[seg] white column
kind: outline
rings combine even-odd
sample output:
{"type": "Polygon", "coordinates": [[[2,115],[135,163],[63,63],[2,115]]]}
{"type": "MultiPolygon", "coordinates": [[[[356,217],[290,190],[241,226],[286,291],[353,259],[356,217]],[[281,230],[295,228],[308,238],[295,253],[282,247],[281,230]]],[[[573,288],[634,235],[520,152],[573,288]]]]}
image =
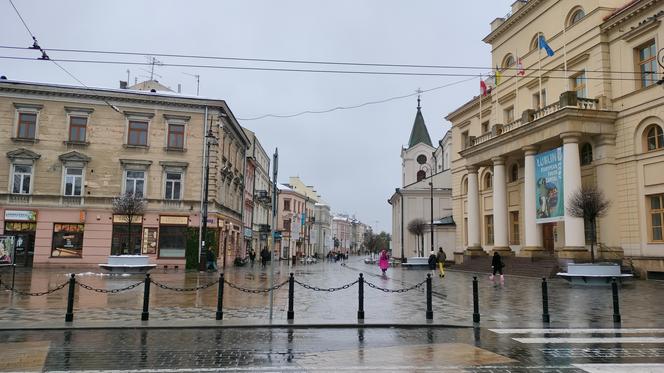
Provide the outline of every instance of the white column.
{"type": "Polygon", "coordinates": [[[523,205],[524,211],[524,222],[525,244],[523,254],[527,256],[533,256],[535,252],[542,251],[542,227],[536,223],[536,197],[535,188],[536,184],[535,175],[535,158],[538,148],[534,146],[523,147],[525,154],[525,158],[524,197],[524,201],[523,205]]]}
{"type": "MultiPolygon", "coordinates": [[[[606,199],[610,201],[617,201],[616,196],[616,190],[615,177],[616,173],[615,158],[614,154],[616,134],[604,134],[599,136],[596,142],[596,146],[593,150],[593,164],[596,166],[597,184],[598,189],[603,192],[606,199]]],[[[619,223],[616,204],[609,207],[608,213],[597,221],[599,234],[596,241],[603,243],[610,248],[615,248],[620,246],[620,236],[619,223]]]]}
{"type": "Polygon", "coordinates": [[[493,208],[494,230],[494,251],[509,252],[510,250],[508,239],[507,202],[507,197],[505,167],[505,161],[503,157],[496,157],[492,159],[493,163],[493,208]]]}
{"type": "MultiPolygon", "coordinates": [[[[585,246],[584,223],[583,219],[570,216],[567,211],[568,202],[572,194],[578,191],[581,187],[581,172],[579,150],[579,138],[581,134],[576,132],[568,132],[560,135],[563,141],[563,181],[565,212],[564,218],[565,230],[565,240],[564,251],[586,251],[585,246]]],[[[569,255],[564,256],[569,258],[569,255]]]]}
{"type": "Polygon", "coordinates": [[[471,252],[471,256],[473,251],[482,251],[480,240],[480,222],[479,199],[478,170],[477,166],[467,166],[468,178],[468,246],[467,250],[471,252]]]}

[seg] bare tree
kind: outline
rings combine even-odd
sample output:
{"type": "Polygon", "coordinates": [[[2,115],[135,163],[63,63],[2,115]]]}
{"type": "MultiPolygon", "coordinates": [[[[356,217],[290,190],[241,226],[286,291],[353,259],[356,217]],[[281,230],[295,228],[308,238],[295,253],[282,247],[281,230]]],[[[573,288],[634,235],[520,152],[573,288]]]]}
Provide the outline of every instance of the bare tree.
{"type": "Polygon", "coordinates": [[[428,224],[422,219],[416,218],[411,221],[408,225],[407,228],[410,233],[415,235],[421,239],[421,247],[418,247],[418,254],[422,249],[421,256],[424,256],[424,233],[425,229],[428,224]]]}
{"type": "Polygon", "coordinates": [[[604,216],[608,211],[610,205],[610,201],[606,199],[602,191],[595,186],[583,186],[572,194],[567,202],[568,204],[567,211],[572,217],[583,218],[585,223],[590,225],[591,243],[591,261],[595,262],[594,249],[596,242],[596,222],[597,218],[604,216]]]}
{"type": "MultiPolygon", "coordinates": [[[[132,193],[126,193],[113,198],[112,203],[112,210],[114,214],[120,215],[127,225],[128,239],[127,247],[130,254],[132,249],[132,236],[131,232],[132,222],[135,216],[142,216],[147,205],[144,199],[132,193]]],[[[120,255],[124,254],[124,248],[120,247],[120,255]]]]}

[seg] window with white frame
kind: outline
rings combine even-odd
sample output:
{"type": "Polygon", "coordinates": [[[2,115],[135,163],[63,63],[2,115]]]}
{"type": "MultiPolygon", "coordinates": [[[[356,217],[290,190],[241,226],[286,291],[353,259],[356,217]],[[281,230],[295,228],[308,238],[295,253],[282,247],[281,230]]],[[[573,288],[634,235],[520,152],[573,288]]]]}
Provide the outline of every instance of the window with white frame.
{"type": "Polygon", "coordinates": [[[514,122],[514,106],[507,107],[509,108],[504,109],[504,123],[507,124],[514,122]]]}
{"type": "Polygon", "coordinates": [[[181,198],[182,177],[182,173],[176,172],[166,172],[165,198],[165,199],[170,200],[180,200],[181,198]]]}
{"type": "Polygon", "coordinates": [[[14,164],[13,167],[12,190],[12,194],[31,194],[31,185],[33,165],[28,165],[14,164]]]}
{"type": "Polygon", "coordinates": [[[542,108],[546,106],[547,99],[546,98],[546,91],[544,88],[541,92],[541,97],[539,93],[534,93],[532,97],[533,97],[533,109],[537,110],[542,108]]]}
{"type": "Polygon", "coordinates": [[[83,169],[74,167],[65,167],[64,186],[64,196],[83,196],[83,169]]]}
{"type": "Polygon", "coordinates": [[[127,170],[125,177],[125,193],[134,195],[138,197],[143,197],[145,193],[145,171],[127,170]]]}
{"type": "Polygon", "coordinates": [[[587,96],[587,91],[586,76],[585,71],[582,71],[582,72],[576,75],[572,78],[572,90],[577,92],[577,97],[586,98],[587,96]]]}

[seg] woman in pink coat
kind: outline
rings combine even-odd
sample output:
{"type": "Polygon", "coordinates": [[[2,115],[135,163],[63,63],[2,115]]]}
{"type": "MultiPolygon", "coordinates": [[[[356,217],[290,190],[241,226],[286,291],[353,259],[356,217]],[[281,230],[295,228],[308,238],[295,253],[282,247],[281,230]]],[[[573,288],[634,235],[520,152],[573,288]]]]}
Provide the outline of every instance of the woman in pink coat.
{"type": "Polygon", "coordinates": [[[380,253],[379,262],[379,266],[382,271],[383,275],[385,275],[386,271],[389,267],[389,255],[385,249],[383,249],[380,253]]]}

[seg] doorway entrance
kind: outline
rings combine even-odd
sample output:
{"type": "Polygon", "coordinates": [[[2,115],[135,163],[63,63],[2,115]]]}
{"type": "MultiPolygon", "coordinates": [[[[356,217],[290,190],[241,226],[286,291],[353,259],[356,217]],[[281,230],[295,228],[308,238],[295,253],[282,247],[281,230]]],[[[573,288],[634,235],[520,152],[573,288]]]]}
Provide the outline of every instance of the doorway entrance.
{"type": "Polygon", "coordinates": [[[543,247],[546,252],[553,254],[554,250],[554,244],[555,240],[554,235],[554,229],[557,223],[547,223],[542,225],[543,237],[543,247]]]}

